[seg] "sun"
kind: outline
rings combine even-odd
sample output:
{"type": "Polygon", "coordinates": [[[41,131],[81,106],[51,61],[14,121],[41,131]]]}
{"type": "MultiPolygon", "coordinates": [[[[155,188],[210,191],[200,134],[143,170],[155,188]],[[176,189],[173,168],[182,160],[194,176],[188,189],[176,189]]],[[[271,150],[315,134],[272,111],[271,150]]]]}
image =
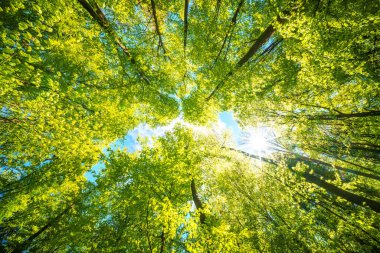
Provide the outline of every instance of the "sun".
{"type": "Polygon", "coordinates": [[[262,156],[271,153],[271,145],[270,143],[273,138],[273,130],[263,127],[259,127],[257,128],[250,128],[242,133],[240,138],[239,145],[242,150],[252,154],[260,155],[262,156]]]}

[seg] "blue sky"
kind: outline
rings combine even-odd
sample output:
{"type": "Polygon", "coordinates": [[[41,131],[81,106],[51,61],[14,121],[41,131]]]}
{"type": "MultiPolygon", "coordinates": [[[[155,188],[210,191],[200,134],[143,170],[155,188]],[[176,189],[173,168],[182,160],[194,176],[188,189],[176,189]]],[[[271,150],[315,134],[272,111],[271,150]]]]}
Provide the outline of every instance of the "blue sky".
{"type": "Polygon", "coordinates": [[[235,119],[234,120],[233,113],[231,112],[222,112],[220,113],[219,114],[219,120],[226,125],[227,128],[230,129],[237,143],[240,138],[240,136],[242,132],[242,130],[235,119]]]}
{"type": "MultiPolygon", "coordinates": [[[[151,128],[149,125],[143,124],[128,132],[126,136],[113,142],[109,147],[113,150],[122,149],[127,148],[128,152],[132,153],[141,148],[141,147],[138,141],[138,137],[146,137],[151,140],[153,136],[154,137],[163,136],[166,132],[172,129],[176,123],[181,122],[180,117],[172,122],[168,125],[155,128],[151,128]]],[[[220,112],[219,115],[219,120],[218,125],[223,128],[229,129],[231,132],[237,144],[242,131],[237,122],[234,118],[232,112],[220,112]]],[[[89,181],[94,182],[95,180],[93,173],[97,173],[105,166],[100,162],[92,167],[91,171],[87,172],[85,175],[89,181]]],[[[106,147],[103,151],[106,155],[107,152],[106,147]]]]}

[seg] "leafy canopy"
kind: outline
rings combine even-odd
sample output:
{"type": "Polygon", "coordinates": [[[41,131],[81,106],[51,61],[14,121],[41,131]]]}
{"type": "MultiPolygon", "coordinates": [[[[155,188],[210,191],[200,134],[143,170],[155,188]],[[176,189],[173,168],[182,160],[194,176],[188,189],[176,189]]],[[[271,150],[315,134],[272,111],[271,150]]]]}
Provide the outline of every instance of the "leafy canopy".
{"type": "Polygon", "coordinates": [[[282,0],[254,1],[250,0],[138,1],[85,0],[67,1],[18,0],[0,2],[0,250],[6,252],[288,252],[375,252],[380,250],[379,214],[380,210],[380,71],[380,5],[378,1],[350,0],[282,0]],[[201,133],[196,126],[211,127],[221,111],[232,111],[242,127],[267,127],[275,133],[270,143],[271,153],[263,158],[253,151],[244,152],[225,134],[201,133]],[[152,142],[141,143],[142,149],[134,153],[114,150],[103,152],[113,142],[142,124],[148,124],[154,127],[167,125],[174,121],[186,121],[152,142]],[[93,182],[84,176],[99,163],[105,164],[93,182]]]}

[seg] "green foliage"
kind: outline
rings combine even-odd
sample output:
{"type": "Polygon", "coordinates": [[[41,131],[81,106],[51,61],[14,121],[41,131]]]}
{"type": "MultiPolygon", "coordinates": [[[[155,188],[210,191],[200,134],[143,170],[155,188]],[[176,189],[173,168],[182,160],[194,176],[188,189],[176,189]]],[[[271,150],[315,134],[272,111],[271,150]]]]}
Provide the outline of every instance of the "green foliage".
{"type": "Polygon", "coordinates": [[[375,252],[380,250],[380,177],[380,100],[379,69],[380,5],[378,1],[309,0],[239,1],[200,0],[196,1],[128,1],[90,0],[62,1],[21,0],[0,2],[0,251],[12,252],[178,252],[375,252]],[[156,126],[167,125],[181,115],[188,124],[211,126],[222,110],[233,111],[243,125],[272,126],[278,133],[275,142],[280,151],[256,164],[253,160],[259,157],[232,148],[232,141],[209,132],[203,135],[180,126],[164,136],[142,145],[142,150],[132,154],[113,150],[101,152],[113,142],[141,124],[156,126]],[[93,183],[85,175],[99,162],[106,164],[93,183]]]}

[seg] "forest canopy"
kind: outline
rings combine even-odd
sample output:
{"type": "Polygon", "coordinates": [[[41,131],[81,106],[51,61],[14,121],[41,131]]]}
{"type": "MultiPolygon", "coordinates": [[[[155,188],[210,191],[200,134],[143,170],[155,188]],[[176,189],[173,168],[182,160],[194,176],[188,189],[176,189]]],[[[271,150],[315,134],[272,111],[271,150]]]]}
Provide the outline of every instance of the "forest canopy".
{"type": "Polygon", "coordinates": [[[0,252],[380,252],[380,2],[364,0],[145,0],[131,1],[92,0],[54,1],[31,0],[1,0],[0,8],[0,252]],[[167,129],[159,136],[149,139],[139,138],[139,148],[133,150],[112,148],[112,144],[142,125],[167,129]],[[215,130],[220,112],[232,112],[243,132],[237,143],[229,131],[215,130]],[[260,130],[267,131],[265,137],[253,133],[260,130]],[[265,142],[265,151],[257,147],[265,142]],[[87,176],[95,171],[93,179],[87,176]]]}

